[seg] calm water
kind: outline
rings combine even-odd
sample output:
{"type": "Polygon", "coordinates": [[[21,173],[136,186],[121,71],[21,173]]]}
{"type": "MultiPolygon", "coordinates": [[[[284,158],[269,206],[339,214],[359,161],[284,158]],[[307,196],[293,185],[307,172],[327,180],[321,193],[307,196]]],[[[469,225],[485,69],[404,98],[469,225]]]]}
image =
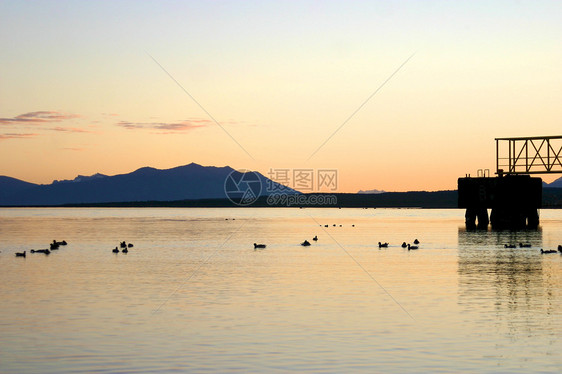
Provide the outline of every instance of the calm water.
{"type": "Polygon", "coordinates": [[[541,211],[541,230],[528,232],[465,232],[461,210],[368,209],[0,209],[0,373],[127,372],[354,372],[562,372],[562,255],[540,255],[540,248],[551,249],[562,243],[562,211],[541,211]],[[69,245],[48,255],[28,253],[30,249],[46,248],[53,239],[69,241],[69,245]],[[128,254],[113,254],[110,250],[124,240],[135,244],[128,254]],[[406,251],[399,246],[404,241],[411,242],[417,237],[421,242],[419,251],[406,251]],[[506,249],[504,243],[532,243],[532,248],[506,249]],[[316,235],[320,239],[307,249],[298,244],[316,235]],[[253,242],[267,243],[266,250],[253,250],[253,242]],[[14,252],[28,250],[27,258],[15,258],[14,252]],[[378,250],[378,241],[391,243],[390,248],[378,250]]]}

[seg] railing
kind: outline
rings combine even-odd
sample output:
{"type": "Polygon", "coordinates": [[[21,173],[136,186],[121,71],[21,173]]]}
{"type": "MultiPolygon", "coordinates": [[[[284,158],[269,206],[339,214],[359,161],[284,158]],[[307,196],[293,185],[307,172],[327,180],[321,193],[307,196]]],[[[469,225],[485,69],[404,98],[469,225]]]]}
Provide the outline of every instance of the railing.
{"type": "Polygon", "coordinates": [[[543,137],[496,138],[496,173],[500,176],[504,174],[512,175],[521,174],[541,174],[562,173],[562,136],[547,136],[543,137]]]}

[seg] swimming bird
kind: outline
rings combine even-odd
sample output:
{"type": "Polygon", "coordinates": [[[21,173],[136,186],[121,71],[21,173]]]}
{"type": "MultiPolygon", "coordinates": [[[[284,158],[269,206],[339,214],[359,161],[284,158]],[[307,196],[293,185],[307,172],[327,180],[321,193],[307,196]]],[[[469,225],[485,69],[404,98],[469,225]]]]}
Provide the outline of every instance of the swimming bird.
{"type": "Polygon", "coordinates": [[[317,241],[318,239],[318,237],[316,236],[311,240],[317,241]]]}
{"type": "Polygon", "coordinates": [[[127,247],[128,245],[128,248],[131,248],[135,246],[131,243],[128,243],[127,247]]]}
{"type": "Polygon", "coordinates": [[[516,245],[514,244],[504,244],[504,247],[507,248],[516,248],[516,245]]]}
{"type": "Polygon", "coordinates": [[[414,240],[414,244],[416,244],[416,245],[420,243],[418,239],[417,238],[414,240]]]}
{"type": "Polygon", "coordinates": [[[254,243],[254,249],[262,249],[266,248],[266,244],[260,244],[254,243]]]}
{"type": "Polygon", "coordinates": [[[402,248],[406,248],[407,246],[406,242],[403,242],[401,246],[402,248]]]}
{"type": "Polygon", "coordinates": [[[50,248],[51,250],[55,250],[59,249],[59,245],[56,241],[52,241],[54,242],[50,244],[50,248]]]}
{"type": "Polygon", "coordinates": [[[303,246],[309,246],[311,245],[310,242],[309,242],[306,240],[300,244],[303,246]]]}
{"type": "Polygon", "coordinates": [[[416,250],[420,247],[416,246],[412,246],[409,244],[407,246],[409,251],[410,250],[416,250]]]}
{"type": "Polygon", "coordinates": [[[558,252],[559,250],[562,254],[562,245],[558,245],[558,252]]]}
{"type": "Polygon", "coordinates": [[[520,242],[519,245],[520,248],[527,248],[531,247],[531,244],[529,243],[525,243],[525,244],[520,242]]]}
{"type": "Polygon", "coordinates": [[[122,253],[128,253],[128,249],[127,248],[123,248],[125,249],[122,249],[122,253]]]}
{"type": "Polygon", "coordinates": [[[328,227],[330,226],[326,224],[325,226],[324,224],[324,227],[328,227]]]}
{"type": "Polygon", "coordinates": [[[47,255],[49,255],[51,253],[49,249],[41,249],[39,250],[32,250],[29,252],[34,253],[43,253],[47,255]]]}
{"type": "Polygon", "coordinates": [[[26,257],[26,251],[22,252],[16,252],[15,255],[17,257],[26,257]]]}
{"type": "Polygon", "coordinates": [[[381,248],[388,248],[389,244],[386,242],[384,243],[378,242],[378,247],[381,248]]]}
{"type": "Polygon", "coordinates": [[[120,247],[123,248],[125,248],[127,245],[125,241],[124,241],[120,243],[120,247]]]}
{"type": "Polygon", "coordinates": [[[558,252],[555,250],[546,250],[546,251],[542,249],[541,250],[541,254],[550,254],[558,252]]]}
{"type": "Polygon", "coordinates": [[[114,253],[119,253],[119,251],[118,247],[116,247],[111,251],[114,253]]]}

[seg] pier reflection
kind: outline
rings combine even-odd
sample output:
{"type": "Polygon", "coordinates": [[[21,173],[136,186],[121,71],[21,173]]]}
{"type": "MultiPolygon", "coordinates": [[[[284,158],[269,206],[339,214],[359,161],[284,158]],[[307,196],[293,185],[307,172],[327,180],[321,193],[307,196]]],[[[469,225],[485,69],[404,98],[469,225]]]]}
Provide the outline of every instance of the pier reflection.
{"type": "Polygon", "coordinates": [[[499,333],[513,335],[527,334],[531,336],[541,330],[550,328],[543,321],[543,317],[556,313],[557,282],[552,280],[557,277],[548,263],[548,257],[540,253],[543,238],[541,230],[523,231],[469,231],[459,227],[458,236],[458,273],[459,289],[458,302],[462,311],[473,318],[485,320],[494,319],[499,333]],[[506,248],[505,244],[517,244],[517,248],[506,248]],[[530,247],[520,248],[519,243],[529,243],[530,247]]]}

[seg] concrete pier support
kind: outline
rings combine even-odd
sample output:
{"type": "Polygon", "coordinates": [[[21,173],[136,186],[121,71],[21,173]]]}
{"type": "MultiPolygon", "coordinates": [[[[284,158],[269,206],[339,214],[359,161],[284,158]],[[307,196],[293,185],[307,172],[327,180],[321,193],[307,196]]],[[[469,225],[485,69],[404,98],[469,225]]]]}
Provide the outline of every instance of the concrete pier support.
{"type": "Polygon", "coordinates": [[[489,221],[494,229],[510,229],[514,230],[525,229],[536,229],[539,224],[539,217],[538,210],[541,206],[542,194],[542,178],[532,178],[527,175],[492,177],[479,177],[475,178],[467,177],[458,179],[458,207],[466,209],[465,220],[467,229],[487,229],[489,221]],[[491,209],[490,220],[488,219],[487,209],[491,209]]]}
{"type": "Polygon", "coordinates": [[[467,229],[487,229],[489,222],[488,213],[486,208],[467,208],[465,215],[465,222],[467,229]]]}

